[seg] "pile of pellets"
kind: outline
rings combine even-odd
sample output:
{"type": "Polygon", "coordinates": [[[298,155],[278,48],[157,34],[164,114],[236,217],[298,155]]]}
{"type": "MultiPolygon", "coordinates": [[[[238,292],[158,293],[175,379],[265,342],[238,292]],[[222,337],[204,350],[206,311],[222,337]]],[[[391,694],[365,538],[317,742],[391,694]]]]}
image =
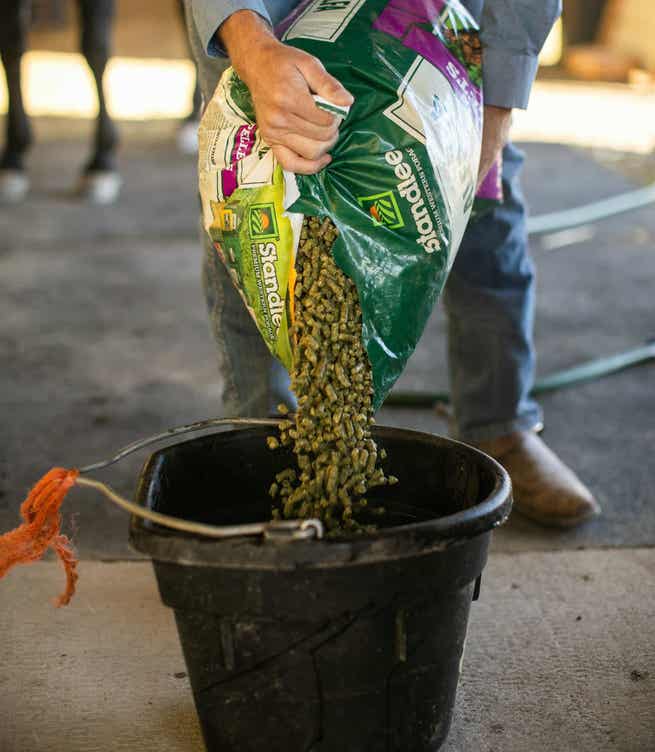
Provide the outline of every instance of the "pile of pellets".
{"type": "Polygon", "coordinates": [[[268,447],[292,446],[297,465],[278,473],[269,491],[274,500],[273,518],[319,518],[331,534],[366,532],[376,529],[371,519],[385,512],[382,506],[370,505],[366,495],[374,488],[397,483],[397,478],[386,475],[378,463],[387,457],[383,448],[379,450],[369,428],[373,423],[373,384],[370,363],[362,342],[362,314],[355,285],[336,265],[331,252],[338,231],[329,218],[306,217],[302,228],[296,263],[297,279],[294,292],[295,312],[292,339],[295,344],[291,386],[298,403],[296,415],[288,415],[284,404],[279,407],[285,417],[279,422],[279,437],[268,436],[268,447]],[[362,523],[357,517],[364,517],[369,523],[362,523]]]}

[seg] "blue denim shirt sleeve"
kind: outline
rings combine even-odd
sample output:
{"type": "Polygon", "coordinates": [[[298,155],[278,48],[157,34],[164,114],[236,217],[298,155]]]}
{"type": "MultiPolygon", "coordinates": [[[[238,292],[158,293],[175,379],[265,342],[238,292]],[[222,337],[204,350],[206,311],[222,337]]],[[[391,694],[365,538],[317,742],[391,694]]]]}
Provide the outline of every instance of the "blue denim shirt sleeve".
{"type": "MultiPolygon", "coordinates": [[[[539,53],[552,26],[561,12],[561,0],[485,0],[480,21],[483,50],[483,78],[485,103],[510,108],[526,108],[531,87],[537,71],[539,53]]],[[[238,10],[253,10],[271,24],[271,17],[264,0],[187,0],[204,50],[210,57],[220,57],[226,55],[216,38],[216,32],[223,21],[238,10]]],[[[463,0],[465,4],[477,18],[482,3],[472,0],[463,0]]],[[[268,0],[273,13],[295,3],[268,0]]]]}
{"type": "Polygon", "coordinates": [[[483,48],[483,82],[485,103],[501,107],[526,109],[530,92],[538,67],[538,55],[553,25],[561,13],[561,0],[485,0],[480,23],[481,32],[480,36],[483,48]]]}
{"type": "Polygon", "coordinates": [[[257,13],[270,24],[271,19],[263,0],[188,0],[189,7],[204,50],[210,57],[220,57],[225,56],[225,52],[221,47],[216,37],[216,33],[221,24],[231,15],[239,10],[250,10],[257,13]]]}

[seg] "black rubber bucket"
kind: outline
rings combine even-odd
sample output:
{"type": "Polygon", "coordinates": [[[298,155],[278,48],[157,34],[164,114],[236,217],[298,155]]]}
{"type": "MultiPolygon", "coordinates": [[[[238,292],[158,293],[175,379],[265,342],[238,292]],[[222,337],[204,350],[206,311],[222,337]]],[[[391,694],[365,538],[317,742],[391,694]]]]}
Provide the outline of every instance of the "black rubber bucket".
{"type": "MultiPolygon", "coordinates": [[[[374,436],[388,452],[386,467],[400,478],[399,485],[384,489],[376,501],[387,505],[386,527],[373,536],[347,540],[277,541],[246,537],[216,540],[170,531],[133,516],[130,539],[134,547],[152,557],[163,602],[173,608],[206,746],[210,752],[421,752],[438,750],[448,733],[464,648],[470,604],[477,594],[492,529],[506,520],[511,506],[511,486],[505,471],[487,455],[458,442],[418,432],[378,427],[374,436]]],[[[267,489],[272,477],[292,461],[286,450],[269,451],[264,441],[271,428],[256,426],[201,437],[168,447],[152,455],[143,470],[138,495],[141,504],[169,515],[224,526],[269,519],[267,489]]]]}

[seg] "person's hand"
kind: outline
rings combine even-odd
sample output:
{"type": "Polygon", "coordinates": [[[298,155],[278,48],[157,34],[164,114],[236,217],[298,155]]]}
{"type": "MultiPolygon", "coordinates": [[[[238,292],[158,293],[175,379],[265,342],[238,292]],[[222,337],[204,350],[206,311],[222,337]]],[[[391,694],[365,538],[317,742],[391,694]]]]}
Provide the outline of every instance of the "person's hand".
{"type": "Polygon", "coordinates": [[[511,122],[511,109],[501,108],[485,104],[484,109],[482,143],[477,185],[478,189],[493,165],[502,149],[508,141],[511,122]]]}
{"type": "Polygon", "coordinates": [[[337,105],[350,106],[354,99],[337,80],[326,72],[321,62],[307,53],[279,42],[262,19],[252,11],[239,11],[231,16],[221,25],[219,36],[237,73],[248,87],[252,97],[258,126],[264,140],[272,149],[277,160],[284,169],[299,174],[311,174],[320,171],[332,160],[328,152],[336,142],[338,135],[338,118],[318,108],[311,94],[316,94],[337,105]]]}

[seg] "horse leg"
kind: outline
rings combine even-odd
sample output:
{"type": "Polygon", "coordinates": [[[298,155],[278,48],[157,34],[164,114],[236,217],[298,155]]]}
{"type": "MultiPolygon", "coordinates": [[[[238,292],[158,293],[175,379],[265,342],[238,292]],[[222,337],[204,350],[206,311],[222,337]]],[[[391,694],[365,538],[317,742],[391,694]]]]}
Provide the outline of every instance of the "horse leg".
{"type": "Polygon", "coordinates": [[[178,0],[178,6],[190,57],[194,62],[195,75],[193,96],[192,103],[192,111],[186,118],[180,127],[177,136],[178,149],[185,154],[196,154],[198,149],[198,138],[197,133],[202,107],[202,96],[198,80],[198,73],[188,40],[187,23],[185,5],[184,0],[178,0]]]}
{"type": "Polygon", "coordinates": [[[0,158],[0,201],[16,202],[23,199],[29,188],[29,181],[25,172],[25,154],[32,142],[32,134],[30,122],[24,107],[21,84],[21,60],[26,48],[26,43],[29,25],[30,3],[23,0],[4,0],[0,7],[0,57],[4,68],[8,92],[8,112],[6,122],[6,140],[4,149],[0,158]]]}
{"type": "Polygon", "coordinates": [[[115,13],[115,0],[78,0],[81,29],[80,48],[93,74],[97,91],[99,107],[92,155],[85,167],[82,182],[82,192],[95,203],[112,203],[118,196],[122,182],[116,167],[116,152],[119,140],[117,129],[107,110],[103,77],[110,54],[110,45],[115,13]]]}

